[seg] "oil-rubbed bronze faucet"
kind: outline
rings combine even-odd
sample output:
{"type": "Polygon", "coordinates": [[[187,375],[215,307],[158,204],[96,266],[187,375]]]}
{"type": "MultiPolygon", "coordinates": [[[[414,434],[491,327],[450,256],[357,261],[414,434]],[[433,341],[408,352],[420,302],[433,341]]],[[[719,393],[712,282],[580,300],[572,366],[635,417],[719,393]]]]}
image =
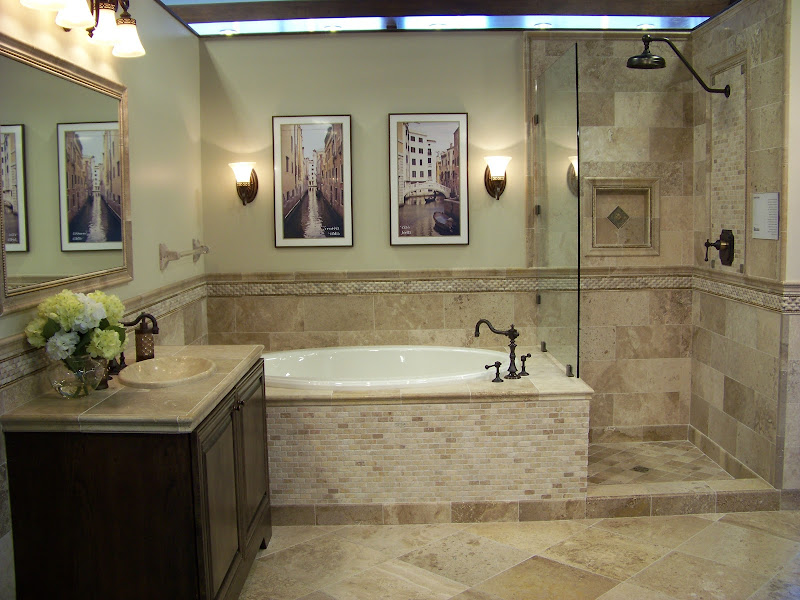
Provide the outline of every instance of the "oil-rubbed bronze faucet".
{"type": "Polygon", "coordinates": [[[158,325],[155,317],[148,313],[141,313],[134,321],[128,322],[123,322],[122,325],[130,327],[139,324],[135,332],[136,362],[154,358],[154,335],[159,333],[158,325]],[[150,319],[151,325],[147,326],[145,319],[150,319]]]}
{"type": "MultiPolygon", "coordinates": [[[[135,332],[136,361],[139,362],[149,359],[154,358],[154,342],[153,335],[158,334],[159,330],[157,322],[155,317],[148,313],[141,313],[134,321],[126,322],[121,322],[121,325],[128,327],[139,325],[135,332]],[[151,326],[147,326],[145,319],[151,320],[151,326]]],[[[112,360],[108,362],[107,376],[110,381],[112,375],[116,375],[127,366],[125,358],[124,352],[120,352],[119,360],[112,360]]]]}
{"type": "Polygon", "coordinates": [[[496,334],[507,336],[510,341],[509,345],[510,351],[510,364],[505,379],[519,379],[520,375],[518,374],[515,362],[516,357],[515,352],[516,345],[515,340],[519,335],[519,332],[515,329],[513,323],[508,330],[504,331],[498,330],[486,319],[481,319],[476,323],[475,330],[475,337],[480,337],[480,324],[486,324],[491,331],[496,334]]]}

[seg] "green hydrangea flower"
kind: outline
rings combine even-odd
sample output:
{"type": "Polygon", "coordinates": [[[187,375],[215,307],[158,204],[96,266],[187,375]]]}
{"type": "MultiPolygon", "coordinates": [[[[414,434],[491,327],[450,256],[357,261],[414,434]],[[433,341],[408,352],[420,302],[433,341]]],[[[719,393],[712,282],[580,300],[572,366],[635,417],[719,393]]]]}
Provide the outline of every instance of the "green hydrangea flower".
{"type": "Polygon", "coordinates": [[[91,335],[91,340],[87,348],[91,356],[100,357],[110,360],[116,358],[120,353],[122,349],[122,345],[118,332],[112,329],[105,330],[95,329],[91,335]]]}
{"type": "Polygon", "coordinates": [[[87,294],[87,296],[95,301],[100,303],[105,307],[106,317],[111,325],[114,325],[118,323],[124,314],[125,308],[123,304],[117,296],[108,294],[101,291],[97,291],[87,294]]]}
{"type": "Polygon", "coordinates": [[[44,300],[38,307],[38,316],[47,319],[51,319],[59,325],[65,331],[71,331],[76,320],[83,314],[84,306],[74,293],[68,290],[63,290],[62,292],[44,300]]]}
{"type": "Polygon", "coordinates": [[[35,347],[43,347],[47,341],[43,334],[44,327],[47,322],[47,319],[43,317],[36,317],[25,327],[25,332],[28,342],[35,347]]]}

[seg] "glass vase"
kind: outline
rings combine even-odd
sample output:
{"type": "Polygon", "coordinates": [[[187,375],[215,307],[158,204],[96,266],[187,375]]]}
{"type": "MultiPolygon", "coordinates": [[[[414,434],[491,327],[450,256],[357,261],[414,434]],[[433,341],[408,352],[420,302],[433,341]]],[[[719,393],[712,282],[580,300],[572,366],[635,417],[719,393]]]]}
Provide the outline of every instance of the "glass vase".
{"type": "Polygon", "coordinates": [[[65,359],[55,362],[48,367],[47,373],[53,389],[62,396],[68,398],[74,398],[86,396],[95,390],[106,374],[107,360],[100,358],[94,358],[86,355],[72,356],[65,359]]]}

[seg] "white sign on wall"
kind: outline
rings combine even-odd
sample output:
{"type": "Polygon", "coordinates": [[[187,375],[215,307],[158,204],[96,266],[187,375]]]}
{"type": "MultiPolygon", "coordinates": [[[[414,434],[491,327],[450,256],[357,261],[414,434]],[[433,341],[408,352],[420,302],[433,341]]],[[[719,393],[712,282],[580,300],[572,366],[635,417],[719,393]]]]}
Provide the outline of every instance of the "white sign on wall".
{"type": "Polygon", "coordinates": [[[772,193],[759,193],[753,194],[752,217],[752,237],[755,239],[762,239],[777,240],[779,237],[779,193],[776,192],[772,193]]]}

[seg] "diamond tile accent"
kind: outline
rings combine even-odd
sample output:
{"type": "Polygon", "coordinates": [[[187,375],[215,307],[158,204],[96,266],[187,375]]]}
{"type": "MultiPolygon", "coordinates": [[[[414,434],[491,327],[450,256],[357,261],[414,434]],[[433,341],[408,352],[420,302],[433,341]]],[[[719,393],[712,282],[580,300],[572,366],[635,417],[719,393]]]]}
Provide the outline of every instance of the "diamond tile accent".
{"type": "Polygon", "coordinates": [[[630,218],[628,214],[618,205],[607,217],[609,221],[617,227],[617,229],[621,228],[630,218]]]}

